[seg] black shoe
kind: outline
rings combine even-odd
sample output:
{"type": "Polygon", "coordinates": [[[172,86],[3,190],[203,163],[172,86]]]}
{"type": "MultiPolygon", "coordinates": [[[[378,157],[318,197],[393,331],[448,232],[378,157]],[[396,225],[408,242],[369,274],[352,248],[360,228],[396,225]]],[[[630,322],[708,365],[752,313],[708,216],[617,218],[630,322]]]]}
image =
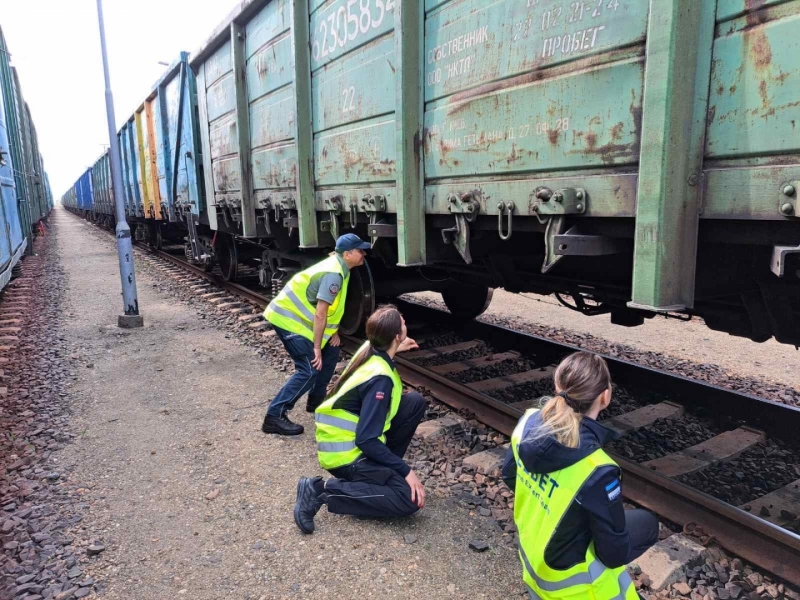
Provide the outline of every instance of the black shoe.
{"type": "Polygon", "coordinates": [[[289,420],[285,415],[279,418],[268,415],[264,419],[262,426],[262,432],[269,434],[275,434],[291,436],[296,435],[301,435],[304,431],[304,427],[289,420]]]}
{"type": "Polygon", "coordinates": [[[314,523],[314,518],[321,507],[323,503],[322,495],[318,495],[313,488],[316,481],[321,481],[322,477],[309,478],[303,477],[298,481],[296,503],[294,509],[294,519],[296,524],[304,533],[309,534],[313,533],[315,528],[314,523]]]}
{"type": "Polygon", "coordinates": [[[323,403],[325,399],[324,396],[314,397],[308,396],[305,410],[309,413],[314,413],[317,408],[323,403]]]}

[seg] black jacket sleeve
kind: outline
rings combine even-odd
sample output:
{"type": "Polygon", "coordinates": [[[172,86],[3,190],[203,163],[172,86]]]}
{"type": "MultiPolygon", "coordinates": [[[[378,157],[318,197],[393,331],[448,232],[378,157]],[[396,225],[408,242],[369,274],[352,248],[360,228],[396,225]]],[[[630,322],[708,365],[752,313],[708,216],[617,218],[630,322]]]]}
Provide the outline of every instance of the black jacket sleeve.
{"type": "Polygon", "coordinates": [[[505,457],[504,463],[502,467],[502,478],[506,485],[511,491],[515,491],[515,485],[517,473],[517,465],[511,448],[509,447],[505,457]]]}
{"type": "Polygon", "coordinates": [[[606,466],[597,470],[586,482],[576,497],[576,501],[588,512],[591,530],[597,556],[608,568],[616,568],[626,564],[630,553],[630,537],[626,527],[626,520],[621,491],[620,470],[615,466],[606,466]]]}
{"type": "Polygon", "coordinates": [[[355,443],[365,456],[371,460],[394,470],[405,478],[411,469],[402,459],[391,452],[385,444],[378,439],[382,435],[390,404],[393,382],[388,376],[380,376],[372,379],[358,388],[361,396],[361,405],[355,443]]]}

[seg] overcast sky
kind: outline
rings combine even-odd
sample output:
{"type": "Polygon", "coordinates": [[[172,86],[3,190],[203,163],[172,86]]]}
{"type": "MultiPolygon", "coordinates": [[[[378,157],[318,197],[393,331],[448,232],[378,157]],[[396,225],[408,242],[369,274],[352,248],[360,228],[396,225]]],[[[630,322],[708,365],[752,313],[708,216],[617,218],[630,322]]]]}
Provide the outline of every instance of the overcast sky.
{"type": "MultiPolygon", "coordinates": [[[[95,0],[0,0],[0,21],[12,58],[12,65],[17,67],[24,96],[30,107],[39,138],[40,146],[55,198],[59,199],[87,167],[95,161],[109,142],[105,108],[103,75],[95,0]]],[[[165,69],[158,61],[172,63],[182,49],[191,52],[197,49],[238,2],[234,0],[104,0],[104,16],[117,123],[121,125],[141,102],[165,69]]]]}

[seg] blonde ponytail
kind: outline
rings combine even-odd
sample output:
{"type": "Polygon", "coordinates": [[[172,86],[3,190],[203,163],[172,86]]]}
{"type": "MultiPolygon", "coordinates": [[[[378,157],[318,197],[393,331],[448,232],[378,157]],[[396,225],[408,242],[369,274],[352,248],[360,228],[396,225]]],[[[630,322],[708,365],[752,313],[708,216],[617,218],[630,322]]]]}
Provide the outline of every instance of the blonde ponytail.
{"type": "Polygon", "coordinates": [[[570,407],[563,396],[558,395],[549,399],[541,410],[542,425],[541,427],[543,436],[553,436],[560,444],[572,448],[578,448],[580,439],[580,426],[581,416],[570,407]]]}
{"type": "Polygon", "coordinates": [[[590,410],[598,396],[611,387],[611,379],[607,364],[602,357],[585,352],[577,352],[568,356],[561,362],[556,370],[554,378],[557,394],[546,400],[540,411],[541,423],[528,439],[541,439],[547,437],[553,437],[559,443],[567,447],[576,448],[580,446],[580,424],[584,414],[590,410]]]}

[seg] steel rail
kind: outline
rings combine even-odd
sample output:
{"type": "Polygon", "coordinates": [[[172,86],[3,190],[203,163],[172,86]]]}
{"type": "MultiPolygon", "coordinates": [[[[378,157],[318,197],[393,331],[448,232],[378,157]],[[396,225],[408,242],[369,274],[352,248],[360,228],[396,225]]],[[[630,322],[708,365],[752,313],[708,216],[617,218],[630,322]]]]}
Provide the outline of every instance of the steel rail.
{"type": "MultiPolygon", "coordinates": [[[[683,526],[694,523],[698,525],[726,550],[794,585],[800,586],[800,537],[716,498],[622,458],[614,456],[623,472],[625,497],[667,519],[683,526]]],[[[467,409],[478,420],[509,437],[523,412],[398,356],[396,362],[402,380],[412,387],[423,387],[440,401],[456,410],[467,409]]],[[[270,302],[267,297],[245,287],[225,280],[166,252],[143,247],[145,251],[171,262],[214,284],[263,308],[270,302]]],[[[578,349],[571,346],[502,328],[496,328],[503,330],[503,335],[513,334],[563,348],[569,351],[578,349]]],[[[352,336],[342,336],[343,350],[353,353],[364,341],[352,336]]],[[[682,382],[696,384],[699,388],[720,389],[703,383],[667,374],[682,382]]],[[[617,359],[611,360],[664,376],[663,372],[617,359]]],[[[797,418],[798,411],[786,408],[786,414],[797,418]]],[[[446,315],[441,311],[423,307],[424,311],[446,315]]],[[[764,403],[768,401],[740,395],[764,403]]],[[[483,323],[481,328],[496,327],[483,323]]]]}

